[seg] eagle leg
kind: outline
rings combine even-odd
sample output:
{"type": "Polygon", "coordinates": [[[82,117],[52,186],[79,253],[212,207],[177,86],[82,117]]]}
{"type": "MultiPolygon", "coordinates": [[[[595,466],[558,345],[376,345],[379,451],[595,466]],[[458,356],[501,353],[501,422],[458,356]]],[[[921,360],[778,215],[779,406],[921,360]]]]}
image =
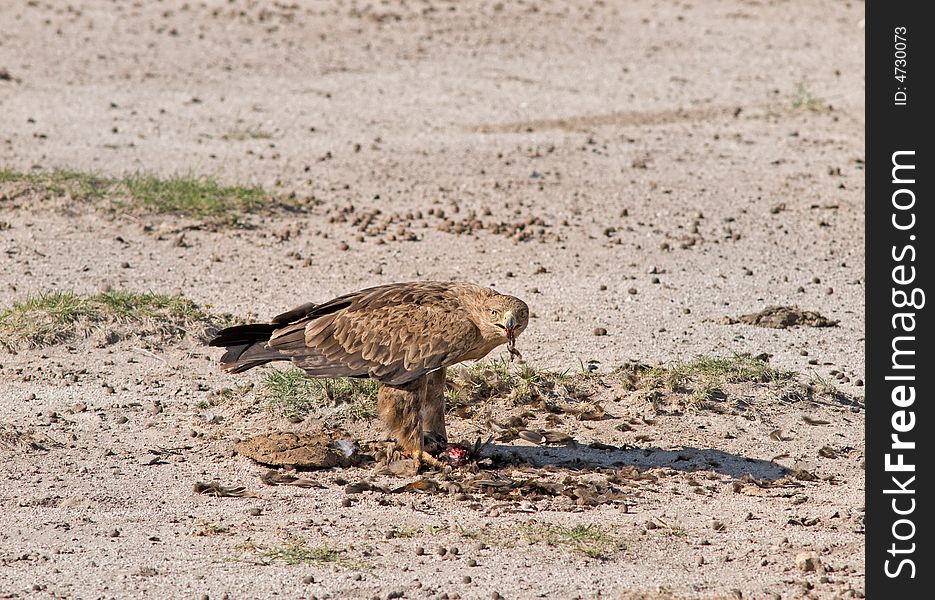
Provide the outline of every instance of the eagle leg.
{"type": "Polygon", "coordinates": [[[436,468],[443,468],[443,463],[424,451],[422,424],[422,412],[426,397],[428,376],[423,376],[405,384],[397,386],[382,384],[378,393],[378,413],[386,425],[390,436],[394,437],[404,453],[415,461],[418,471],[424,463],[436,468]]]}
{"type": "Polygon", "coordinates": [[[433,454],[437,454],[446,450],[448,440],[446,431],[445,418],[446,409],[445,404],[446,369],[443,367],[427,375],[427,382],[426,397],[422,409],[422,424],[424,435],[424,442],[427,447],[427,451],[433,454]]]}

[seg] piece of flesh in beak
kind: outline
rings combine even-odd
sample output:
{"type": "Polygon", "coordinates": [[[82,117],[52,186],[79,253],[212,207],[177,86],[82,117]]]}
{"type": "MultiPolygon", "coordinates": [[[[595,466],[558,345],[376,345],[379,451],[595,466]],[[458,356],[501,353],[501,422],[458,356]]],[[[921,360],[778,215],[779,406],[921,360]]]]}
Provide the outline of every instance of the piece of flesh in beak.
{"type": "Polygon", "coordinates": [[[504,315],[501,325],[504,329],[508,338],[511,342],[515,340],[514,332],[517,325],[516,319],[514,315],[511,311],[507,311],[504,315]]]}
{"type": "Polygon", "coordinates": [[[522,361],[522,356],[515,346],[516,342],[515,331],[517,324],[515,317],[511,311],[507,311],[501,324],[505,331],[508,341],[507,349],[509,351],[511,363],[516,358],[522,361]]]}

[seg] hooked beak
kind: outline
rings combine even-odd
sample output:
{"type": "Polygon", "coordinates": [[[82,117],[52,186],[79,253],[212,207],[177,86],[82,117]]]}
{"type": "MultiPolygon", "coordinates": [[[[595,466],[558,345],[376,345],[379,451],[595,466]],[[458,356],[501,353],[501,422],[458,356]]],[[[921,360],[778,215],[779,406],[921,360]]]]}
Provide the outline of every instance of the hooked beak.
{"type": "Polygon", "coordinates": [[[514,331],[517,327],[518,323],[512,311],[508,311],[504,314],[504,318],[501,324],[505,331],[509,340],[514,340],[514,331]]]}

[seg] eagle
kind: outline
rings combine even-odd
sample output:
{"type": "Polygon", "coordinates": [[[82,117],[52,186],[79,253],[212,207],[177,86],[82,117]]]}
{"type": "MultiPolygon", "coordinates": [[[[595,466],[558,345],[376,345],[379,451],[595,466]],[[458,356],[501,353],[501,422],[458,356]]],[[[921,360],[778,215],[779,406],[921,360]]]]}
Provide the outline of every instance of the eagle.
{"type": "Polygon", "coordinates": [[[529,308],[521,299],[467,282],[420,281],[381,285],[346,294],[320,304],[307,303],[273,318],[270,323],[239,325],[220,330],[208,345],[227,348],[219,362],[226,372],[239,373],[273,361],[290,361],[312,378],[350,377],[375,379],[378,383],[378,414],[404,454],[413,459],[418,470],[424,463],[438,469],[444,465],[427,450],[430,445],[446,447],[445,396],[446,368],[464,361],[481,359],[497,347],[507,343],[511,358],[519,355],[514,342],[528,324],[529,308]]]}

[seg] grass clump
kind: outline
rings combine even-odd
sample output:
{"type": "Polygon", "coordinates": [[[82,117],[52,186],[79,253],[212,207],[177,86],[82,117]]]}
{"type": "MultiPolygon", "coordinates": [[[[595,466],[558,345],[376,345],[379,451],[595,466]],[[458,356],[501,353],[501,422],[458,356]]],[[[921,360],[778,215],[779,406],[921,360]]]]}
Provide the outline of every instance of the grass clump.
{"type": "Polygon", "coordinates": [[[6,184],[20,186],[22,192],[31,191],[46,197],[68,199],[70,205],[76,203],[102,204],[104,208],[120,213],[170,214],[220,222],[236,222],[242,214],[273,206],[276,202],[270,195],[258,187],[220,184],[212,178],[187,175],[160,177],[153,174],[135,174],[117,178],[103,177],[88,173],[64,169],[45,172],[24,173],[8,169],[0,169],[0,185],[6,184]]]}
{"type": "Polygon", "coordinates": [[[573,527],[566,527],[548,524],[531,523],[518,526],[520,532],[526,540],[532,543],[543,543],[553,546],[563,546],[569,548],[575,552],[593,558],[607,558],[622,547],[622,543],[599,526],[595,525],[577,525],[573,527]]]}
{"type": "Polygon", "coordinates": [[[43,347],[90,336],[96,331],[106,331],[103,342],[110,343],[131,335],[143,336],[156,334],[168,337],[179,337],[194,329],[205,330],[210,324],[210,316],[190,300],[180,296],[122,291],[110,291],[92,295],[80,295],[70,291],[63,291],[33,296],[0,312],[0,341],[9,351],[24,347],[43,347]]]}
{"type": "Polygon", "coordinates": [[[209,178],[202,178],[191,176],[176,176],[165,179],[152,175],[134,175],[123,179],[122,183],[129,193],[127,208],[142,208],[147,212],[175,214],[199,218],[221,218],[238,216],[243,213],[255,211],[267,202],[267,196],[259,187],[225,186],[209,178]]]}
{"type": "Polygon", "coordinates": [[[616,372],[625,389],[644,391],[653,396],[659,396],[662,391],[677,393],[683,399],[687,396],[687,405],[699,408],[704,407],[708,402],[726,399],[725,386],[736,383],[787,384],[794,379],[794,373],[774,368],[763,359],[746,354],[734,354],[726,357],[702,356],[689,361],[668,363],[651,367],[639,365],[627,365],[616,372]]]}
{"type": "Polygon", "coordinates": [[[252,549],[258,551],[256,555],[256,563],[264,565],[269,565],[275,563],[283,563],[288,565],[311,564],[320,565],[333,564],[345,568],[357,570],[367,569],[367,565],[361,561],[348,558],[345,550],[337,549],[327,546],[309,547],[303,539],[292,538],[285,541],[282,545],[262,550],[251,543],[252,549]]]}
{"type": "Polygon", "coordinates": [[[479,362],[467,367],[456,368],[449,371],[446,392],[446,402],[450,411],[471,405],[492,400],[503,399],[518,405],[529,404],[539,401],[559,399],[577,399],[581,395],[580,382],[565,373],[561,373],[539,369],[526,364],[515,366],[501,360],[479,362]]]}
{"type": "Polygon", "coordinates": [[[313,411],[327,405],[341,406],[341,409],[354,419],[368,420],[376,417],[377,412],[376,407],[378,383],[370,379],[337,378],[333,379],[317,379],[308,377],[301,369],[294,368],[272,370],[265,378],[262,384],[262,392],[274,409],[290,417],[304,418],[313,411]]]}

